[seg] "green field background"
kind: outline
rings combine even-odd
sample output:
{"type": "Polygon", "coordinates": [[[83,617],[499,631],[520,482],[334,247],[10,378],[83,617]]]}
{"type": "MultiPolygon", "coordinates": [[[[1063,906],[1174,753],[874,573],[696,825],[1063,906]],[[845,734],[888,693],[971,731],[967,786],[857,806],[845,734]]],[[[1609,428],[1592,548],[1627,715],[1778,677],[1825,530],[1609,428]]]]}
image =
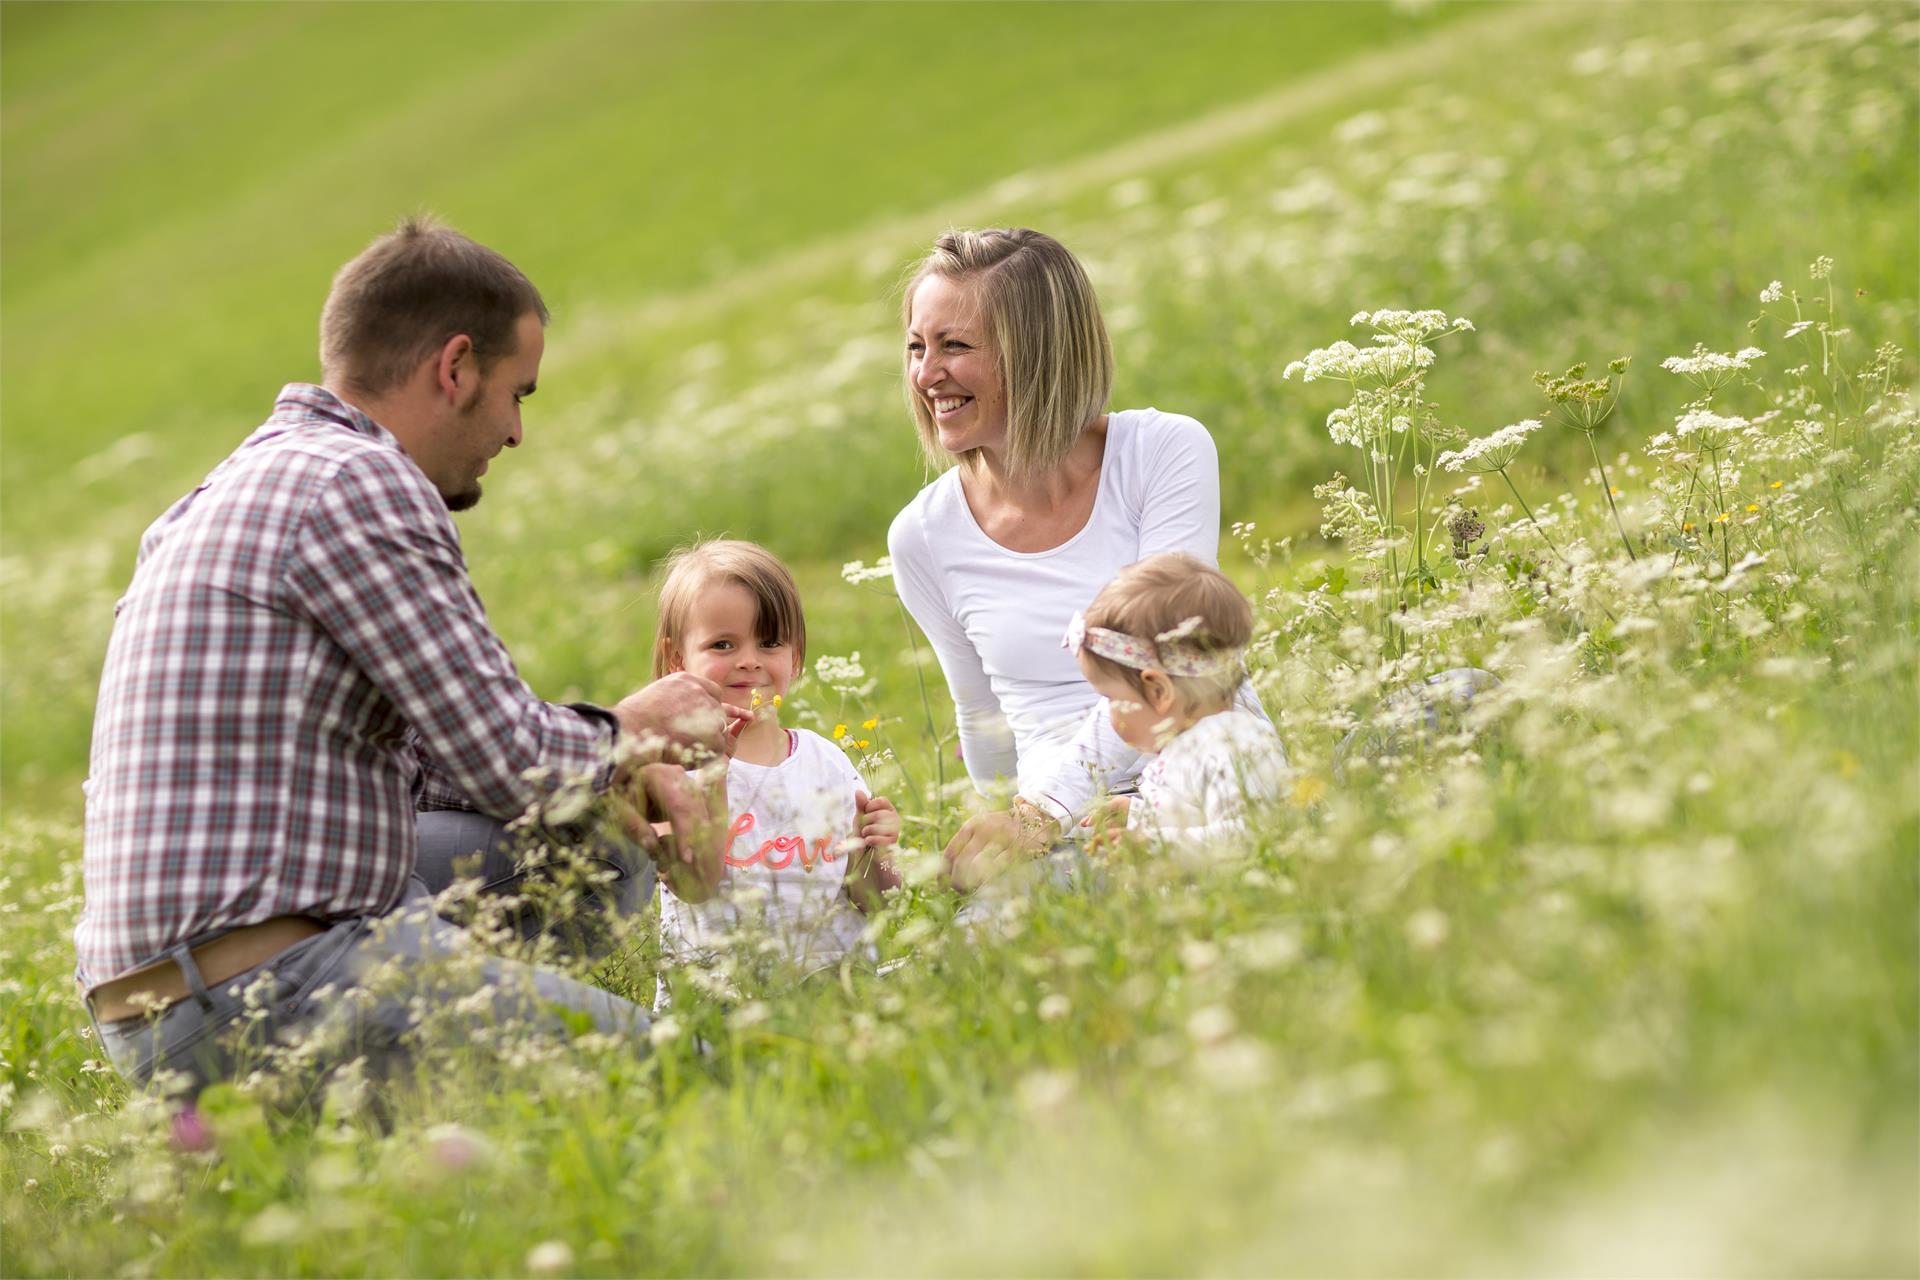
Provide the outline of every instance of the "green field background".
{"type": "MultiPolygon", "coordinates": [[[[1646,483],[1624,456],[1670,425],[1686,393],[1661,358],[1748,345],[1760,290],[1829,255],[1854,351],[1915,342],[1920,282],[1920,14],[1912,4],[946,4],[74,4],[0,2],[0,848],[8,940],[0,957],[0,1086],[84,1113],[122,1103],[90,1064],[67,967],[92,700],[113,611],[143,528],[263,419],[283,382],[317,378],[316,319],[333,270],[405,213],[428,209],[513,258],[543,290],[554,314],[524,447],[499,459],[461,533],[489,616],[542,696],[613,701],[646,679],[658,560],[696,534],[757,538],[793,563],[805,593],[812,654],[862,654],[873,685],[853,700],[806,683],[794,709],[806,725],[874,715],[916,786],[931,778],[952,714],[889,593],[843,582],[841,564],[884,555],[887,522],[928,478],[899,389],[898,292],[906,266],[946,226],[1035,225],[1082,255],[1105,305],[1119,370],[1114,402],[1195,415],[1221,446],[1224,522],[1252,522],[1291,554],[1262,561],[1227,538],[1223,562],[1251,594],[1322,580],[1341,550],[1321,537],[1312,486],[1349,462],[1322,425],[1338,394],[1281,376],[1288,362],[1342,337],[1358,309],[1438,307],[1477,326],[1446,343],[1430,389],[1445,419],[1476,435],[1545,410],[1531,374],[1632,356],[1620,409],[1597,441],[1632,503],[1646,483]]],[[[1182,1186],[1162,1187],[1119,1103],[1028,1154],[998,1063],[1062,1072],[1113,1054],[1116,1098],[1155,1096],[1164,1085],[1089,1024],[1044,1029],[1026,1009],[1000,1018],[992,992],[1026,959],[1000,952],[926,990],[983,1014],[926,1042],[927,1073],[884,1095],[880,1070],[688,1088],[595,1148],[560,1097],[497,1099],[482,1122],[566,1203],[526,1207],[509,1179],[399,1198],[387,1223],[326,1241],[237,1243],[232,1228],[305,1186],[324,1139],[296,1134],[286,1168],[199,1194],[220,1222],[164,1219],[145,1266],[166,1271],[516,1272],[533,1230],[625,1241],[588,1270],[885,1272],[902,1257],[941,1272],[1274,1271],[1283,1244],[1305,1270],[1561,1271],[1819,1269],[1878,1275],[1912,1265],[1913,869],[1886,851],[1916,830],[1897,775],[1914,708],[1865,707],[1847,689],[1819,733],[1860,732],[1881,861],[1815,905],[1759,906],[1638,972],[1632,895],[1590,903],[1609,949],[1540,976],[1542,1034],[1594,1029],[1644,982],[1650,1009],[1689,1020],[1657,1072],[1599,1084],[1552,1074],[1589,1047],[1557,1043],[1512,1087],[1394,1037],[1479,1035],[1470,991],[1371,933],[1348,880],[1308,867],[1285,918],[1307,920],[1339,971],[1261,996],[1262,1031],[1339,1095],[1322,1162],[1296,1130],[1236,1134],[1229,1111],[1160,1112],[1146,1150],[1182,1152],[1182,1186]],[[891,1207],[884,1225],[773,1212],[786,1236],[738,1238],[708,1177],[769,1189],[781,1136],[755,1126],[791,1095],[823,1157],[809,1168],[891,1207]],[[1616,1217],[1643,1243],[1671,1233],[1697,1190],[1710,1252],[1612,1249],[1616,1217]],[[1770,992],[1829,942],[1834,962],[1805,991],[1854,993],[1830,1018],[1770,992]],[[1834,1173],[1806,1204],[1763,1176],[1781,1151],[1834,1173]],[[948,1122],[974,1142],[966,1175],[925,1172],[948,1122]],[[1376,1110],[1361,1086],[1375,1056],[1404,1073],[1376,1110]],[[1281,1159],[1284,1212],[1246,1208],[1281,1159]],[[1515,1171],[1491,1192],[1451,1177],[1462,1164],[1515,1171]],[[661,1186],[658,1212],[621,1201],[635,1178],[661,1186]],[[1626,1170],[1634,1192],[1572,1203],[1626,1170]],[[1523,1237],[1508,1202],[1559,1226],[1523,1237]]],[[[109,1177],[56,1184],[38,1146],[0,1139],[0,1200],[40,1232],[0,1273],[92,1274],[146,1250],[139,1214],[96,1237],[57,1224],[125,1202],[109,1177]]],[[[1459,919],[1508,924],[1517,866],[1553,834],[1518,800],[1446,848],[1459,919]]],[[[1542,435],[1514,472],[1531,490],[1599,502],[1584,439],[1542,435]]],[[[1156,934],[1083,974],[1082,1005],[1184,945],[1156,934]]],[[[1060,923],[1046,951],[1104,948],[1102,919],[1060,923]]],[[[832,991],[794,998],[796,1026],[845,1024],[832,991]]],[[[1324,765],[1333,736],[1282,720],[1297,761],[1324,765]]],[[[1246,927],[1271,904],[1243,885],[1214,905],[1246,927]]],[[[1540,762],[1551,795],[1581,796],[1575,765],[1540,762]]],[[[949,808],[910,816],[909,840],[938,844],[949,808]]],[[[1764,806],[1767,762],[1728,752],[1764,806]]],[[[1690,752],[1718,731],[1704,715],[1672,739],[1690,752]]]]}

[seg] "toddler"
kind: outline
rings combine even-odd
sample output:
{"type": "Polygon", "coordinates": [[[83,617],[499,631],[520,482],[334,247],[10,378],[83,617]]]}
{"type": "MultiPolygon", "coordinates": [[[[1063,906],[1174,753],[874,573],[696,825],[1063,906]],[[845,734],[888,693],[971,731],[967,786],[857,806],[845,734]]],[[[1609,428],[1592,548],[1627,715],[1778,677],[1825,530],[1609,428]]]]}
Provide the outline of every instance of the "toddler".
{"type": "Polygon", "coordinates": [[[683,670],[716,682],[725,701],[745,718],[728,768],[729,830],[723,879],[715,896],[703,902],[682,901],[663,880],[660,889],[663,938],[669,954],[686,961],[709,951],[727,934],[749,922],[765,928],[792,960],[808,971],[833,963],[856,945],[865,925],[860,915],[877,904],[880,892],[900,883],[884,850],[896,844],[902,824],[891,802],[871,794],[841,748],[809,730],[781,726],[780,703],[804,662],[805,622],[796,586],[786,567],[766,549],[745,541],[717,540],[675,554],[661,589],[654,661],[655,677],[683,670]]]}
{"type": "Polygon", "coordinates": [[[1249,807],[1280,795],[1290,776],[1284,749],[1272,724],[1235,704],[1235,695],[1244,679],[1243,652],[1252,635],[1252,612],[1246,599],[1222,573],[1187,555],[1165,552],[1124,568],[1071,623],[1065,642],[1091,686],[1109,702],[1113,730],[1131,746],[1153,757],[1138,777],[1138,796],[1117,798],[1109,804],[1126,813],[1126,827],[1188,849],[1244,836],[1249,807]]]}

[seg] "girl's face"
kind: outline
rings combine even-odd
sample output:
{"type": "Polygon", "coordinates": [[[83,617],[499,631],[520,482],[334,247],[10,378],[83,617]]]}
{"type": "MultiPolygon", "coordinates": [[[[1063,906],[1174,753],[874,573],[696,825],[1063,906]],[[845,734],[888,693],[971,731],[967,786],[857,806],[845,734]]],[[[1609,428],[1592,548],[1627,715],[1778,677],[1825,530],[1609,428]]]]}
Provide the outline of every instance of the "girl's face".
{"type": "Polygon", "coordinates": [[[942,449],[955,454],[978,448],[1003,449],[1007,430],[1004,392],[996,362],[969,285],[934,275],[924,278],[913,292],[907,333],[906,374],[910,386],[928,408],[942,449]]]}
{"type": "Polygon", "coordinates": [[[1109,701],[1110,721],[1115,732],[1128,745],[1141,752],[1154,753],[1185,727],[1176,711],[1173,689],[1165,673],[1155,670],[1143,671],[1142,678],[1147,687],[1145,694],[1128,682],[1097,666],[1083,653],[1077,658],[1083,675],[1095,691],[1109,701]]]}
{"type": "Polygon", "coordinates": [[[745,709],[753,709],[756,695],[761,709],[769,707],[776,696],[784,695],[795,674],[795,653],[790,643],[762,640],[758,633],[758,609],[753,593],[736,581],[716,580],[703,587],[686,620],[681,643],[673,647],[671,656],[677,668],[712,680],[721,687],[723,702],[745,709]]]}

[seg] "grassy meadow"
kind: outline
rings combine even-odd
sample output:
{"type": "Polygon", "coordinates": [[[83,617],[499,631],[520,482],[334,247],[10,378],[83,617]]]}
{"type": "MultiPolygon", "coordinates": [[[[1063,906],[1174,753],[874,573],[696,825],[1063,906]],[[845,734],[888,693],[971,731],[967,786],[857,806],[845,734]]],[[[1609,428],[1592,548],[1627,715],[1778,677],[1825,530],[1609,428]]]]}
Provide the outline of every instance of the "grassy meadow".
{"type": "MultiPolygon", "coordinates": [[[[1401,5],[71,5],[5,2],[0,21],[0,1274],[1914,1274],[1920,1267],[1920,687],[1920,426],[1910,399],[1920,299],[1920,18],[1911,4],[1401,5]],[[70,933],[80,905],[80,796],[98,665],[141,529],[260,421],[281,382],[313,376],[316,315],[332,270],[402,212],[425,206],[511,255],[543,288],[556,314],[524,448],[501,459],[461,533],[491,619],[543,695],[611,701],[645,679],[657,560],[696,533],[757,538],[795,565],[822,674],[797,686],[789,719],[822,730],[874,720],[858,763],[906,814],[908,886],[872,930],[888,968],[795,982],[747,938],[716,974],[674,974],[675,1010],[645,1045],[449,1037],[425,1049],[413,1079],[375,1090],[347,1074],[289,1112],[270,1071],[202,1099],[209,1149],[104,1067],[72,990],[70,933]],[[1292,799],[1232,858],[1117,854],[1071,885],[1014,878],[987,927],[956,928],[933,857],[969,804],[938,673],[874,564],[892,515],[927,478],[899,392],[898,290],[904,266],[948,224],[1040,226],[1081,254],[1102,294],[1120,373],[1114,402],[1192,413],[1221,446],[1225,564],[1259,606],[1252,670],[1299,773],[1292,799]],[[1499,690],[1430,725],[1395,716],[1394,689],[1461,664],[1496,672],[1499,690]]],[[[643,920],[597,980],[647,999],[658,957],[643,920]]]]}

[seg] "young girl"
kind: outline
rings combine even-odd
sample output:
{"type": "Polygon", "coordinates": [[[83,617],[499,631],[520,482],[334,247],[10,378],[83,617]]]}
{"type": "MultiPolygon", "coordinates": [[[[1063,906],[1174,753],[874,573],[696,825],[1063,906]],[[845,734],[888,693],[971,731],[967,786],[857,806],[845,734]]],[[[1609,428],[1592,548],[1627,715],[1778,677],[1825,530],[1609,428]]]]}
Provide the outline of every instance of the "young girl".
{"type": "Polygon", "coordinates": [[[1252,635],[1252,612],[1245,598],[1223,574],[1188,555],[1167,553],[1146,558],[1121,571],[1072,622],[1064,642],[1092,688],[1109,701],[1112,728],[1131,747],[1154,756],[1140,775],[1138,796],[1110,801],[1112,809],[1126,812],[1127,828],[1189,850],[1244,836],[1249,809],[1280,794],[1290,775],[1283,747],[1271,723],[1234,704],[1245,675],[1242,654],[1252,635]]]}
{"type": "Polygon", "coordinates": [[[745,925],[764,927],[787,955],[808,972],[834,962],[856,945],[864,926],[861,914],[876,905],[881,891],[900,884],[884,851],[896,843],[902,824],[891,802],[871,794],[841,748],[816,733],[780,725],[779,704],[804,663],[805,622],[797,590],[789,571],[775,556],[753,543],[727,540],[700,544],[673,557],[660,593],[654,676],[685,670],[720,684],[724,700],[750,719],[739,735],[728,771],[730,834],[720,892],[705,902],[682,901],[661,883],[661,924],[669,953],[686,960],[710,951],[724,936],[745,925]]]}

